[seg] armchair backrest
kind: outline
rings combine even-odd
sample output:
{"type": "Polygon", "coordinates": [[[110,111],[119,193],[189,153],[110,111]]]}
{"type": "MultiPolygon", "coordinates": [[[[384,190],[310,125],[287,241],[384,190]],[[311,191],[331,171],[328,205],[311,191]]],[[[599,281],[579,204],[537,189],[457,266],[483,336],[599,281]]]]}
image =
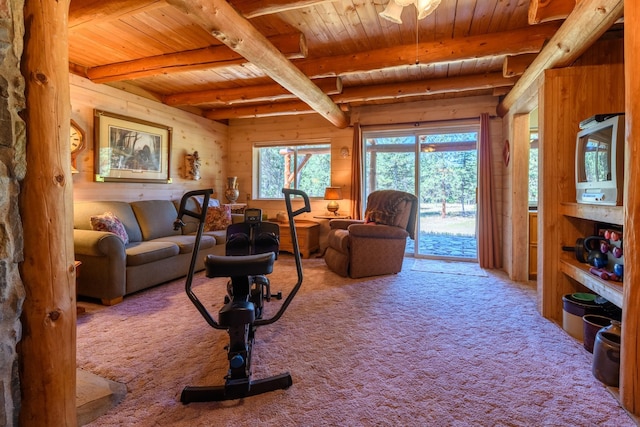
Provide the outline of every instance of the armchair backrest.
{"type": "Polygon", "coordinates": [[[417,215],[418,199],[412,194],[396,190],[378,190],[369,194],[364,218],[368,222],[400,227],[406,229],[411,239],[415,239],[415,227],[417,215]]]}

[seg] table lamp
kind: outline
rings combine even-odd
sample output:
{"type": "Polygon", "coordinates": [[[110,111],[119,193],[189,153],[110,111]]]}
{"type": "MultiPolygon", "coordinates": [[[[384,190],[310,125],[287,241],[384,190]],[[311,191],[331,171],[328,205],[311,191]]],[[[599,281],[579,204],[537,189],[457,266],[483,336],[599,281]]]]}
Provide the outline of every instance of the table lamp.
{"type": "Polygon", "coordinates": [[[326,187],[325,192],[324,199],[330,201],[327,206],[327,210],[337,216],[338,214],[339,205],[337,201],[342,199],[341,187],[326,187]]]}

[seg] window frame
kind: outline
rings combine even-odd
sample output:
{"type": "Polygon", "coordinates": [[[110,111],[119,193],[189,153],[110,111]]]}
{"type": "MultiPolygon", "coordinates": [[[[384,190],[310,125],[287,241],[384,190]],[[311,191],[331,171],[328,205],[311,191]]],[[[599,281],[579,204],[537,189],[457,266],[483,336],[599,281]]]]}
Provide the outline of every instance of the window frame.
{"type": "MultiPolygon", "coordinates": [[[[275,141],[263,141],[254,143],[252,149],[252,158],[253,170],[252,189],[254,196],[254,200],[265,201],[276,201],[284,199],[284,195],[277,197],[260,197],[260,150],[264,148],[276,148],[285,149],[289,147],[293,147],[319,145],[324,145],[328,146],[328,151],[330,167],[328,182],[324,187],[331,186],[333,163],[333,158],[332,153],[333,149],[331,140],[326,138],[314,139],[292,141],[283,140],[275,141]]],[[[309,195],[309,199],[322,200],[323,194],[316,196],[309,195]]],[[[294,176],[294,185],[290,188],[298,188],[297,176],[294,176]]],[[[297,153],[294,159],[297,159],[297,153]]]]}

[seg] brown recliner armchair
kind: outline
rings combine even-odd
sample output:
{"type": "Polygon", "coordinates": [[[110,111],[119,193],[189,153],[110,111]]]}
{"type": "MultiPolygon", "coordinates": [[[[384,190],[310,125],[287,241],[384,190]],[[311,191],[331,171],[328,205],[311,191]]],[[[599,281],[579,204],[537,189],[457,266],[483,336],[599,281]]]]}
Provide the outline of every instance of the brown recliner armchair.
{"type": "Polygon", "coordinates": [[[330,222],[330,231],[328,237],[328,245],[325,255],[325,262],[331,270],[342,276],[354,278],[397,273],[401,271],[405,249],[407,236],[414,240],[418,203],[417,197],[409,193],[393,190],[379,190],[371,193],[368,197],[364,220],[349,220],[335,219],[330,222]]]}

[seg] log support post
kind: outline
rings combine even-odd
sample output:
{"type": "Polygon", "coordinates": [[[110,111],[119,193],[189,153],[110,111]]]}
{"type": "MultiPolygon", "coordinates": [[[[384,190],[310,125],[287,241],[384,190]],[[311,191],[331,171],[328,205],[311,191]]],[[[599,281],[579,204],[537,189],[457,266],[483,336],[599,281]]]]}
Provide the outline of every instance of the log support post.
{"type": "Polygon", "coordinates": [[[68,63],[68,33],[67,26],[68,0],[59,1],[27,0],[24,7],[25,32],[22,70],[26,86],[26,108],[24,116],[27,136],[26,160],[27,168],[21,187],[20,208],[24,229],[24,259],[20,268],[25,290],[25,298],[22,315],[23,335],[19,345],[22,400],[19,419],[22,426],[77,426],[76,409],[76,323],[74,254],[72,231],[73,210],[70,154],[68,144],[70,117],[70,97],[68,63]]]}

